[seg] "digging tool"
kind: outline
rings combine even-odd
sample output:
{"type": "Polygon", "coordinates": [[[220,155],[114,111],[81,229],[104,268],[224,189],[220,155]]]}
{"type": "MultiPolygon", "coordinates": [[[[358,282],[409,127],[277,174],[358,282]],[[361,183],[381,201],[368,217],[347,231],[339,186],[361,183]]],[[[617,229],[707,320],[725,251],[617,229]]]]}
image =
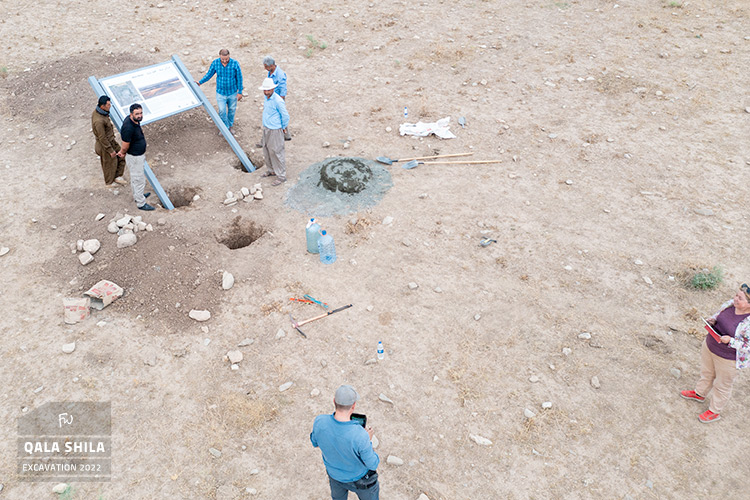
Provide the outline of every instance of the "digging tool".
{"type": "Polygon", "coordinates": [[[501,163],[503,160],[494,160],[472,161],[460,161],[438,162],[424,162],[413,160],[402,165],[402,168],[407,169],[412,169],[416,167],[421,164],[426,165],[434,165],[457,164],[484,164],[501,163]]]}
{"type": "Polygon", "coordinates": [[[329,305],[328,304],[318,300],[311,296],[306,294],[305,296],[304,294],[304,298],[308,300],[312,303],[319,305],[325,309],[328,309],[329,305]]]}
{"type": "Polygon", "coordinates": [[[309,319],[298,322],[289,314],[292,325],[303,337],[307,338],[306,334],[301,331],[300,327],[306,324],[323,318],[346,309],[352,307],[352,304],[349,304],[327,312],[309,319]]]}
{"type": "Polygon", "coordinates": [[[468,153],[452,154],[443,155],[439,155],[419,157],[409,158],[395,159],[391,159],[387,157],[379,157],[375,159],[379,162],[387,165],[391,165],[396,162],[418,160],[433,159],[440,158],[455,157],[468,156],[473,155],[473,151],[468,153]]]}
{"type": "Polygon", "coordinates": [[[300,302],[301,303],[314,304],[316,303],[310,300],[295,298],[289,298],[290,301],[300,302]]]}

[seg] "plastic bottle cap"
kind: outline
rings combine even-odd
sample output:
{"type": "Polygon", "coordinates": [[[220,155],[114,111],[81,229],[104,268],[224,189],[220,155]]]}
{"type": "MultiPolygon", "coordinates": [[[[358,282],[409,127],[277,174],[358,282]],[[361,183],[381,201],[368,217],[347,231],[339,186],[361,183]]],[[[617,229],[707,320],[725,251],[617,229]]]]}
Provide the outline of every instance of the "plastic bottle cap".
{"type": "Polygon", "coordinates": [[[310,222],[314,222],[314,220],[316,219],[312,218],[311,217],[310,222]]]}
{"type": "Polygon", "coordinates": [[[327,234],[325,230],[322,230],[321,234],[324,235],[326,235],[327,234]]]}

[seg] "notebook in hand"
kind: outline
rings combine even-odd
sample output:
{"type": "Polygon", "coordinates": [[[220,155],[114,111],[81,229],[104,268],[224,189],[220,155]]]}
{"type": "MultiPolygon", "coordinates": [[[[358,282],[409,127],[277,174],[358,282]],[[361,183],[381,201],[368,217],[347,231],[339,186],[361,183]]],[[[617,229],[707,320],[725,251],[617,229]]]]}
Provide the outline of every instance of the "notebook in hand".
{"type": "Polygon", "coordinates": [[[701,317],[705,325],[705,328],[714,339],[715,340],[719,343],[721,343],[721,335],[715,330],[711,324],[709,324],[705,318],[701,317]]]}

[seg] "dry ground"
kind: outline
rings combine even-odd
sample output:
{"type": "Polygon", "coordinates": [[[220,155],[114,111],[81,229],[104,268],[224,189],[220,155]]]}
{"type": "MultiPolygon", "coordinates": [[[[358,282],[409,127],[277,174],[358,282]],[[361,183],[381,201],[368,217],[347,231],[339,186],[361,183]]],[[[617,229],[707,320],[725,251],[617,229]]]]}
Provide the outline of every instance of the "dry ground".
{"type": "MultiPolygon", "coordinates": [[[[722,421],[705,427],[695,418],[704,408],[676,397],[696,379],[701,334],[696,315],[712,313],[747,278],[748,216],[750,9],[745,1],[496,1],[335,3],[222,1],[6,1],[0,2],[0,244],[12,250],[0,259],[1,409],[0,498],[53,498],[50,484],[16,480],[15,423],[23,410],[51,401],[111,401],[113,410],[113,480],[109,483],[74,483],[74,499],[246,498],[245,487],[256,488],[258,498],[325,499],[328,493],[322,461],[307,439],[314,415],[331,411],[331,394],[340,383],[354,383],[380,442],[378,454],[403,457],[405,466],[380,466],[383,499],[416,499],[422,491],[432,499],[745,499],[750,391],[744,373],[722,421]],[[334,153],[368,157],[473,151],[477,159],[501,158],[501,165],[392,168],[394,187],[351,231],[348,214],[321,221],[335,237],[340,261],[326,268],[304,250],[304,215],[284,206],[285,188],[266,187],[264,201],[223,207],[224,192],[261,181],[234,168],[235,158],[200,108],[146,127],[149,159],[166,190],[202,196],[189,206],[144,215],[147,222],[166,221],[132,248],[119,251],[105,227],[115,213],[136,211],[128,192],[104,189],[88,121],[96,100],[85,78],[111,75],[180,56],[197,78],[223,46],[243,65],[247,95],[238,109],[239,142],[250,152],[259,136],[261,57],[270,52],[287,72],[294,139],[287,148],[290,183],[306,166],[334,153]],[[78,294],[103,278],[126,287],[126,297],[76,327],[63,325],[61,298],[78,294]],[[457,140],[399,138],[398,134],[404,105],[411,120],[451,117],[457,140]],[[305,293],[351,309],[306,327],[307,340],[289,328],[288,315],[311,317],[318,309],[287,301],[305,293]],[[699,292],[684,287],[683,275],[716,264],[725,269],[725,282],[717,291],[699,292]],[[83,268],[67,246],[79,238],[100,238],[103,249],[83,268]],[[235,224],[264,233],[248,247],[231,250],[220,242],[235,224]],[[237,372],[221,357],[245,338],[253,339],[237,372]],[[192,307],[211,310],[208,334],[186,316],[192,307]],[[386,361],[366,366],[379,339],[386,345],[386,361]],[[232,271],[238,283],[230,291],[220,290],[221,270],[232,271]],[[473,443],[470,433],[493,440],[488,448],[473,443]],[[499,241],[486,249],[477,244],[484,234],[499,241]],[[75,339],[78,349],[66,356],[60,346],[75,339]],[[295,385],[281,394],[277,387],[289,380],[295,385]],[[458,116],[467,117],[466,130],[456,126],[458,116]],[[538,414],[526,422],[524,407],[538,414]],[[377,400],[384,392],[395,404],[377,400]]],[[[213,101],[213,83],[202,87],[213,101]]]]}

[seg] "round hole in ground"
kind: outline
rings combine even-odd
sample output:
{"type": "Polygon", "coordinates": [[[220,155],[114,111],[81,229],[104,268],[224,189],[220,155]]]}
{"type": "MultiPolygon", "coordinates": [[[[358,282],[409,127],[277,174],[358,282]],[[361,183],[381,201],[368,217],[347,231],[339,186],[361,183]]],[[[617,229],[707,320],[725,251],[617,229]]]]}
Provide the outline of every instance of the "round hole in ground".
{"type": "Polygon", "coordinates": [[[265,231],[263,227],[251,220],[243,220],[242,216],[236,216],[227,227],[225,227],[217,237],[218,242],[224,245],[231,250],[247,247],[261,237],[265,231]]]}
{"type": "MultiPolygon", "coordinates": [[[[257,169],[255,170],[262,168],[264,165],[264,158],[262,152],[254,151],[249,152],[245,152],[248,158],[253,165],[257,169]]],[[[243,173],[247,173],[239,158],[232,163],[233,168],[242,171],[243,173]]]]}
{"type": "Polygon", "coordinates": [[[175,208],[190,206],[193,201],[193,197],[199,192],[198,188],[192,187],[176,187],[168,190],[167,195],[175,208]]]}

